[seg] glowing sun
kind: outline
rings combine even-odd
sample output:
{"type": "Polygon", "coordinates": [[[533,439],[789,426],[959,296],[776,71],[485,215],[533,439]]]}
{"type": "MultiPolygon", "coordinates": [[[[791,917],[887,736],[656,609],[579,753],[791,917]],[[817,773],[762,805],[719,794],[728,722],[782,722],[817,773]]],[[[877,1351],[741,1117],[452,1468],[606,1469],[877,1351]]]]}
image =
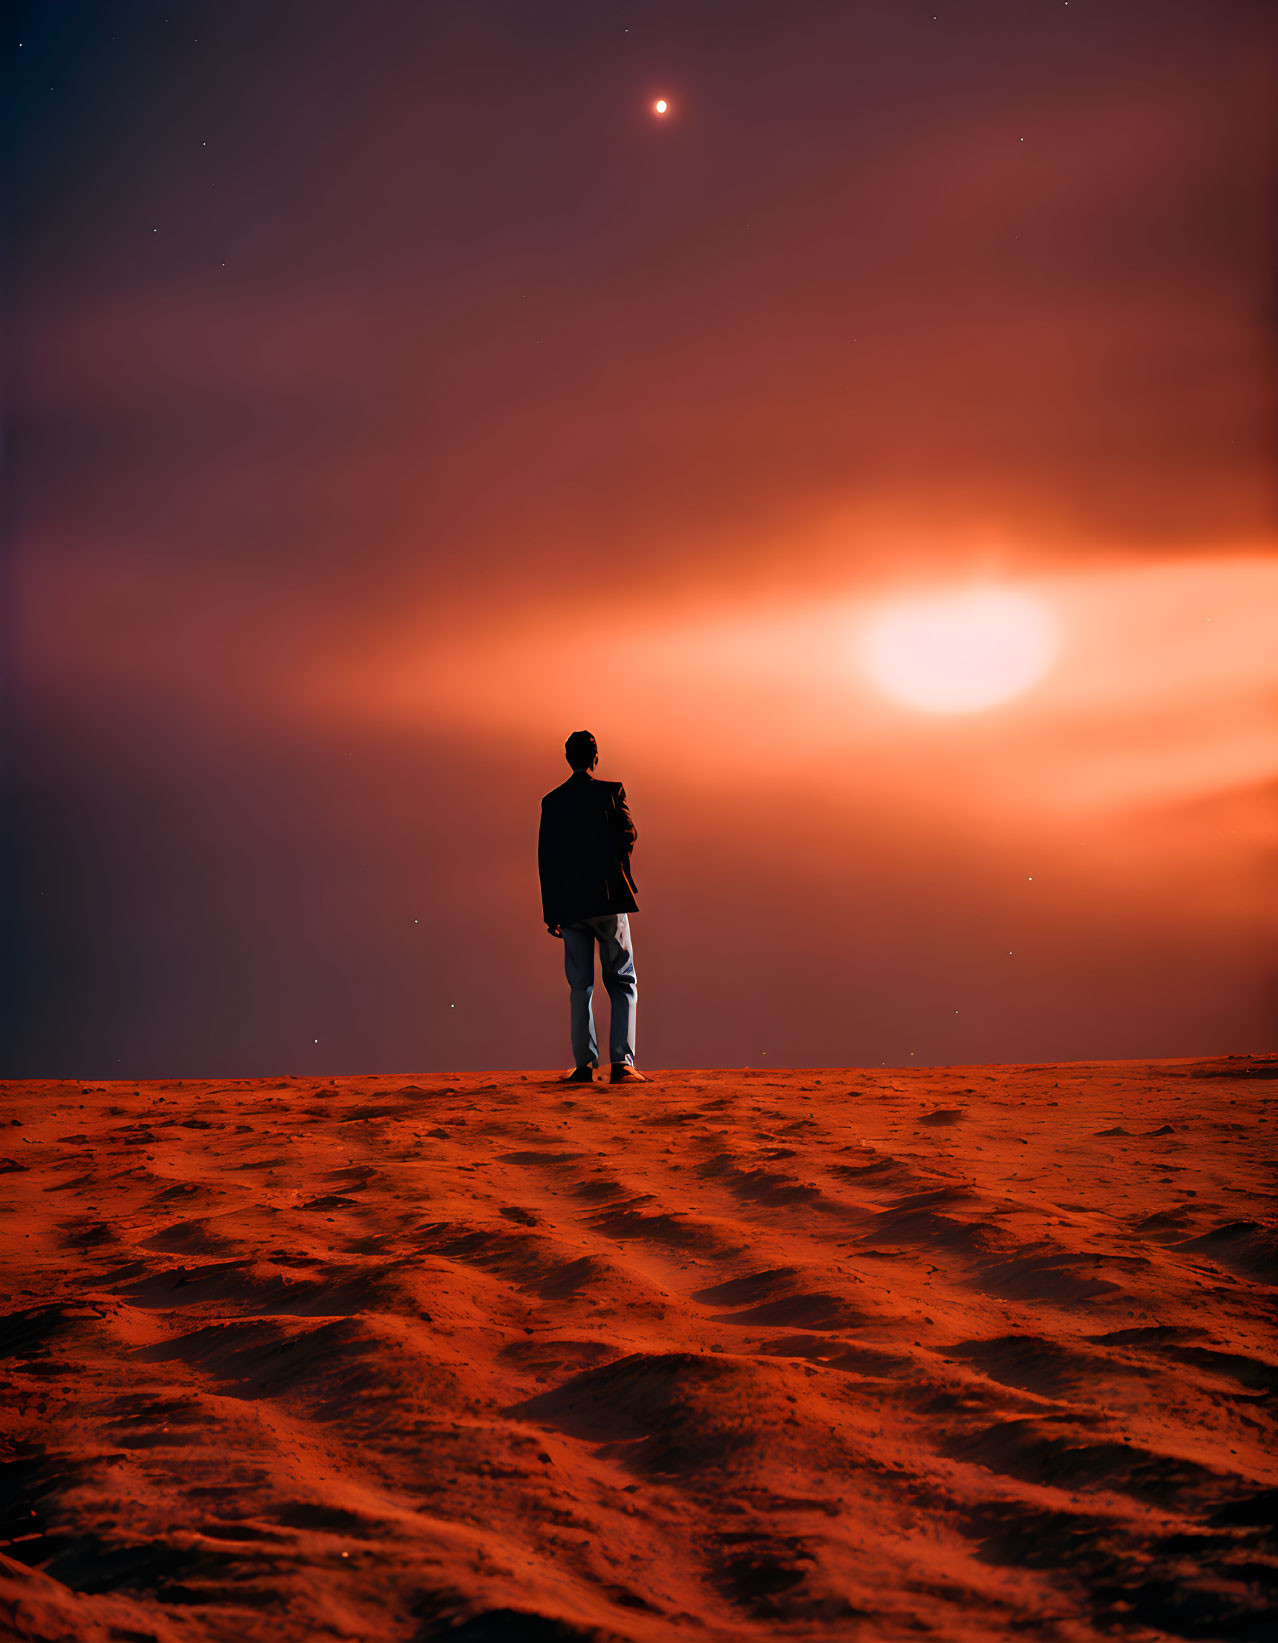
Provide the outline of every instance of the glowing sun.
{"type": "Polygon", "coordinates": [[[906,600],[884,607],[869,623],[862,638],[862,661],[872,682],[889,697],[911,707],[933,713],[965,713],[991,708],[1021,695],[1046,675],[1059,649],[1059,630],[1047,605],[1030,593],[987,587],[937,597],[906,600]]]}
{"type": "Polygon", "coordinates": [[[666,99],[662,98],[656,100],[653,104],[653,110],[657,115],[664,116],[668,111],[669,106],[666,99]]]}

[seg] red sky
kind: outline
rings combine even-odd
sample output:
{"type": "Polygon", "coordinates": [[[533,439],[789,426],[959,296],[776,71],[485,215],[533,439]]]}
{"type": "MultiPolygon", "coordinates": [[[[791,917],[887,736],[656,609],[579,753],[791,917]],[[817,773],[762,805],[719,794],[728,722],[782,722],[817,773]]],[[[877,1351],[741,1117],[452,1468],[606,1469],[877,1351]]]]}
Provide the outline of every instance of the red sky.
{"type": "Polygon", "coordinates": [[[20,7],[7,37],[9,198],[7,948],[16,969],[3,1073],[121,1075],[548,1065],[567,1058],[559,951],[540,929],[533,852],[539,795],[562,778],[565,733],[588,725],[638,819],[640,1060],[649,1064],[843,1064],[1186,1054],[1272,1048],[1278,591],[1274,474],[1275,12],[1242,1],[959,4],[250,6],[20,7]],[[1033,595],[1060,635],[1053,665],[1023,696],[980,713],[924,714],[880,694],[864,673],[864,627],[894,601],[995,585],[1033,595]]]}

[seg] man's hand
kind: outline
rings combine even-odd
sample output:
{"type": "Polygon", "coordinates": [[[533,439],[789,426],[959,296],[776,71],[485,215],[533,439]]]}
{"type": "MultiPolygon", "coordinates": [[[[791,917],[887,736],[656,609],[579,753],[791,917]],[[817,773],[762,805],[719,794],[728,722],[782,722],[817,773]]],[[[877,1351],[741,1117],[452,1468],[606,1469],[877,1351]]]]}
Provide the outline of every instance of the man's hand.
{"type": "Polygon", "coordinates": [[[546,927],[548,933],[553,937],[562,939],[562,931],[559,923],[547,923],[546,927]]]}

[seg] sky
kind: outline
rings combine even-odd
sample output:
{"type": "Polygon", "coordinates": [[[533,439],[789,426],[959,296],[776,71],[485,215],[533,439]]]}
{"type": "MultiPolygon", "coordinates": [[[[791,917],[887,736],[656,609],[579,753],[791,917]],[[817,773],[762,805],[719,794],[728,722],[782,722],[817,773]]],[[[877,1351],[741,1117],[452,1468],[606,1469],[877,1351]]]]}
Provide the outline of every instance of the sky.
{"type": "Polygon", "coordinates": [[[567,732],[589,727],[635,812],[640,1065],[874,1066],[1243,1053],[1275,1048],[1278,895],[1278,487],[1274,484],[1278,11],[1258,0],[860,0],[472,3],[65,4],[11,6],[5,22],[4,993],[0,1076],[235,1076],[568,1065],[562,951],[541,926],[534,852],[540,796],[564,778],[567,732]],[[995,699],[965,707],[959,670],[993,670],[995,699]],[[1007,611],[988,631],[962,626],[976,607],[1007,611]]]}

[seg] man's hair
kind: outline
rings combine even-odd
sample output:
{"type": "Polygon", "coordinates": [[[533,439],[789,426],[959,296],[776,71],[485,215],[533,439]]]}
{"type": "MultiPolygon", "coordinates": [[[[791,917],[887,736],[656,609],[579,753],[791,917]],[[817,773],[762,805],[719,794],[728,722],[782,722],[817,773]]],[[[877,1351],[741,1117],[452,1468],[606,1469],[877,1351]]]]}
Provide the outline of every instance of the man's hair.
{"type": "Polygon", "coordinates": [[[583,770],[589,767],[597,757],[597,744],[594,736],[589,731],[581,730],[570,733],[565,744],[565,753],[570,766],[575,770],[583,770]]]}

